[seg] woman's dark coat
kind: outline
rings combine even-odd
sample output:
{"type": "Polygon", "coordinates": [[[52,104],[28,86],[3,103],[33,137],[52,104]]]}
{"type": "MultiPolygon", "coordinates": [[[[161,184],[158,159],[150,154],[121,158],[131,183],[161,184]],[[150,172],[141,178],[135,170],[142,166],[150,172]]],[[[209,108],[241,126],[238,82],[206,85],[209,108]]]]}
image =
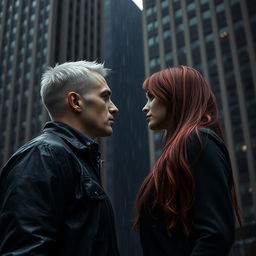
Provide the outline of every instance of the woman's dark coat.
{"type": "Polygon", "coordinates": [[[228,153],[223,142],[213,131],[204,128],[200,128],[200,134],[202,138],[202,146],[194,133],[191,137],[191,142],[188,148],[191,163],[196,187],[195,199],[191,214],[195,233],[195,237],[186,238],[182,232],[179,226],[174,230],[167,232],[164,215],[162,210],[156,207],[152,212],[145,211],[142,217],[141,222],[140,233],[144,256],[225,256],[229,254],[234,238],[235,230],[235,226],[231,196],[232,172],[228,153]]]}

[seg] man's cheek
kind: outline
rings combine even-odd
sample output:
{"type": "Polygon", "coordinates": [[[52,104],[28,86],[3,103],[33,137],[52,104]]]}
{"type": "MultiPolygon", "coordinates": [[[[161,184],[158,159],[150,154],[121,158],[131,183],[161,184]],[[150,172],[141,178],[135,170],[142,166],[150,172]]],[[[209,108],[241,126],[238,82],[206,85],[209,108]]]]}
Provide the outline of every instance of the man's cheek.
{"type": "Polygon", "coordinates": [[[96,108],[95,106],[95,110],[98,114],[99,115],[103,116],[107,114],[107,110],[106,106],[102,104],[98,104],[96,108]]]}
{"type": "Polygon", "coordinates": [[[86,107],[90,108],[94,108],[97,109],[101,104],[102,106],[101,99],[99,99],[96,97],[92,95],[88,95],[84,97],[86,105],[86,107]]]}

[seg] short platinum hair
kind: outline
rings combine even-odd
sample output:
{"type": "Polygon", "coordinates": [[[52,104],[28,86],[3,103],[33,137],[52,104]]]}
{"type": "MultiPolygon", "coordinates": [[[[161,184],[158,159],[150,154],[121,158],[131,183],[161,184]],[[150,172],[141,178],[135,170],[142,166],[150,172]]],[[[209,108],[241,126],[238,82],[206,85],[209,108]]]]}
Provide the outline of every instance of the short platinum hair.
{"type": "Polygon", "coordinates": [[[65,101],[65,96],[67,92],[73,90],[79,93],[85,93],[94,86],[95,77],[93,73],[95,72],[105,77],[109,73],[109,69],[104,68],[104,64],[98,63],[95,61],[92,62],[88,61],[78,61],[74,62],[68,62],[58,65],[57,63],[55,67],[48,67],[47,70],[43,73],[41,81],[41,88],[40,92],[42,101],[52,119],[55,116],[61,115],[64,111],[65,101]]]}

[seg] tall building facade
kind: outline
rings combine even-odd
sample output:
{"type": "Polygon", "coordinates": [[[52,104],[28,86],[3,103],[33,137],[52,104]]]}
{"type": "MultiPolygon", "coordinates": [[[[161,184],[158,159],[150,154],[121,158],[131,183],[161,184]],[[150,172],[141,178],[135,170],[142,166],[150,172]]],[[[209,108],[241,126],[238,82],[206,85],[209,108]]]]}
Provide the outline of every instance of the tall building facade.
{"type": "MultiPolygon", "coordinates": [[[[256,42],[256,2],[251,0],[144,0],[143,21],[145,70],[146,76],[170,66],[187,65],[195,68],[200,71],[209,82],[216,96],[219,108],[226,141],[230,154],[237,188],[239,201],[244,218],[244,226],[237,235],[236,252],[240,251],[241,255],[254,255],[256,248],[256,140],[256,42]]],[[[151,164],[160,153],[161,135],[149,132],[151,164]]]]}
{"type": "Polygon", "coordinates": [[[85,59],[90,60],[100,59],[102,52],[101,36],[102,34],[102,0],[43,0],[45,1],[31,0],[25,1],[19,0],[2,0],[0,3],[0,118],[0,167],[16,149],[38,133],[48,118],[43,108],[40,97],[40,83],[41,75],[45,68],[56,63],[85,59]]]}
{"type": "Polygon", "coordinates": [[[108,83],[113,92],[112,97],[120,112],[116,114],[113,135],[106,139],[105,156],[105,184],[108,192],[112,200],[116,216],[117,231],[119,240],[120,254],[124,256],[137,256],[141,255],[138,233],[132,227],[134,216],[134,209],[136,194],[141,183],[149,171],[149,158],[148,145],[147,126],[144,113],[141,112],[142,108],[145,103],[145,95],[141,86],[144,79],[143,43],[142,28],[142,11],[130,0],[104,0],[104,22],[105,26],[104,47],[104,57],[106,66],[112,69],[111,73],[107,78],[108,83]]]}

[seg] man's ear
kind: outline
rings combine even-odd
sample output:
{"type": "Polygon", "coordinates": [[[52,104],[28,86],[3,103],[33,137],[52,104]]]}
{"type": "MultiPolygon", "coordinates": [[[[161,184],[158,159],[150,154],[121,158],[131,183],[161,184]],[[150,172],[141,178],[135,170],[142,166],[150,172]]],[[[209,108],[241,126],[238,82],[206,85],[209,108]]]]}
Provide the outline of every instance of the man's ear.
{"type": "Polygon", "coordinates": [[[81,112],[82,110],[82,100],[81,96],[77,93],[73,91],[72,91],[67,94],[67,102],[69,107],[73,110],[77,112],[81,112]]]}

